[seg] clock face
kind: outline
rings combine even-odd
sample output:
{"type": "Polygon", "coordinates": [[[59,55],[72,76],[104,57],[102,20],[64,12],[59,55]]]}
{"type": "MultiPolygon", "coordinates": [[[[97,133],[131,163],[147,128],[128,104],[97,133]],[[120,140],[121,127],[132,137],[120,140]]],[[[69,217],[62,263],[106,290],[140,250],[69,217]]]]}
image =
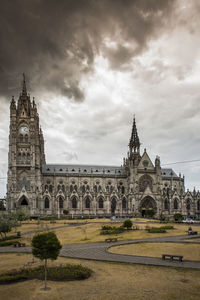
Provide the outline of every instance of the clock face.
{"type": "Polygon", "coordinates": [[[21,126],[23,127],[20,127],[19,132],[22,134],[28,134],[29,132],[29,128],[25,126],[21,126]]]}

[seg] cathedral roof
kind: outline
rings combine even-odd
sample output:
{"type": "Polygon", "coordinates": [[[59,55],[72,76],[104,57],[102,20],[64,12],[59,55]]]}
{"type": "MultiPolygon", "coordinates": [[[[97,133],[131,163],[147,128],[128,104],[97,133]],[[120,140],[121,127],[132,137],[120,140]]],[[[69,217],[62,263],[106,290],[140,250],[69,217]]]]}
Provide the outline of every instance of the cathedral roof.
{"type": "Polygon", "coordinates": [[[178,178],[177,174],[172,170],[174,169],[168,168],[161,168],[161,174],[163,178],[169,177],[172,178],[170,177],[177,178],[178,178]]]}
{"type": "Polygon", "coordinates": [[[42,173],[46,175],[49,174],[69,174],[71,175],[75,174],[79,174],[92,175],[90,174],[96,175],[100,175],[104,174],[108,176],[110,175],[119,176],[119,177],[126,174],[125,172],[125,168],[121,166],[109,166],[89,165],[82,165],[72,164],[64,165],[50,164],[46,164],[42,166],[42,173]]]}

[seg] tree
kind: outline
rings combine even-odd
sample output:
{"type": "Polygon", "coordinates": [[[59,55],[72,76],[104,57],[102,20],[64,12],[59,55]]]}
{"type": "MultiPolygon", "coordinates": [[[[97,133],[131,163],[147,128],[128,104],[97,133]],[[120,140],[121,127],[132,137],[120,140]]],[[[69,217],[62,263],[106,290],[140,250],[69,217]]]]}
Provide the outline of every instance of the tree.
{"type": "Polygon", "coordinates": [[[63,213],[64,215],[68,215],[69,211],[65,209],[64,208],[63,213]]]}
{"type": "Polygon", "coordinates": [[[181,213],[175,213],[174,216],[174,220],[180,222],[182,221],[183,217],[181,213]]]}
{"type": "Polygon", "coordinates": [[[133,224],[131,220],[129,219],[125,220],[123,223],[123,227],[129,229],[131,229],[133,224]]]}
{"type": "Polygon", "coordinates": [[[38,234],[33,237],[32,242],[32,253],[33,255],[41,260],[44,260],[45,282],[45,291],[47,288],[47,259],[56,260],[62,247],[55,233],[53,232],[48,232],[46,233],[38,234]]]}
{"type": "Polygon", "coordinates": [[[18,211],[17,209],[16,215],[16,219],[21,222],[30,218],[30,215],[26,212],[21,209],[19,209],[18,211]]]}
{"type": "Polygon", "coordinates": [[[12,222],[8,219],[4,217],[1,217],[0,220],[0,231],[1,237],[3,233],[5,236],[6,239],[6,233],[10,232],[12,228],[12,222]]]}

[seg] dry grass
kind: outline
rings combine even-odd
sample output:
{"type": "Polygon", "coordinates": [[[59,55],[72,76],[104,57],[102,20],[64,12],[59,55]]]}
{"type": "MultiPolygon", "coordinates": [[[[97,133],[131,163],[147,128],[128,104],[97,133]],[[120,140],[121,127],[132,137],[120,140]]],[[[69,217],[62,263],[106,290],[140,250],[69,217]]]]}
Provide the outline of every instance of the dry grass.
{"type": "Polygon", "coordinates": [[[122,254],[126,254],[140,256],[161,257],[164,253],[168,254],[183,255],[185,260],[189,260],[200,261],[200,244],[190,244],[170,243],[143,243],[139,244],[133,244],[118,246],[113,247],[109,249],[110,252],[115,253],[122,254]]]}
{"type": "MultiPolygon", "coordinates": [[[[134,265],[110,263],[68,259],[64,258],[60,258],[54,263],[80,263],[94,270],[94,274],[88,279],[83,281],[59,282],[48,282],[48,286],[52,289],[47,291],[40,290],[43,286],[43,282],[38,280],[33,280],[7,285],[0,285],[1,299],[10,300],[48,300],[62,300],[66,299],[75,300],[115,300],[130,299],[145,300],[149,299],[166,300],[199,300],[200,276],[200,271],[190,270],[180,270],[172,268],[166,268],[134,265]]],[[[14,254],[0,254],[0,269],[3,271],[21,266],[26,262],[32,260],[31,255],[23,254],[18,255],[14,254]]]]}
{"type": "MultiPolygon", "coordinates": [[[[63,220],[56,221],[56,224],[52,224],[48,221],[41,221],[38,225],[37,221],[31,221],[28,223],[23,223],[21,227],[19,227],[17,231],[25,232],[44,229],[48,230],[51,228],[57,235],[62,244],[82,243],[89,242],[99,242],[105,240],[106,236],[100,235],[100,231],[102,224],[106,225],[119,226],[123,224],[119,222],[114,223],[107,220],[109,219],[99,219],[102,221],[95,219],[91,222],[78,220],[76,221],[72,220],[71,222],[85,223],[85,225],[75,226],[70,227],[58,228],[60,226],[65,225],[63,220]]],[[[188,226],[184,224],[174,224],[175,230],[168,230],[168,232],[164,234],[150,234],[145,230],[146,226],[153,227],[159,227],[162,225],[156,222],[150,223],[145,222],[141,224],[136,224],[140,230],[129,231],[113,236],[118,238],[118,240],[126,240],[148,238],[154,237],[158,237],[170,235],[182,235],[187,233],[188,226]]],[[[29,246],[33,237],[34,233],[22,237],[21,241],[26,243],[29,246]]]]}

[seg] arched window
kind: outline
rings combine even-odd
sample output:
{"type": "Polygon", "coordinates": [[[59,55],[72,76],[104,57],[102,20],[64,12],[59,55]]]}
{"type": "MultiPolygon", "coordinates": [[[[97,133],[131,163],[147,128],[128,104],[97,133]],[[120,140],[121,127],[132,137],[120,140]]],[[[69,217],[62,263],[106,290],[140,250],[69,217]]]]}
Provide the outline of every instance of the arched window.
{"type": "Polygon", "coordinates": [[[169,209],[169,203],[168,199],[165,199],[164,204],[164,209],[167,210],[169,209]]]}
{"type": "Polygon", "coordinates": [[[90,198],[88,197],[87,196],[85,202],[85,206],[88,210],[90,207],[90,198]]]}
{"type": "Polygon", "coordinates": [[[152,180],[151,176],[150,176],[147,174],[143,175],[139,180],[139,188],[140,192],[144,192],[148,186],[152,191],[152,189],[153,184],[152,180]]]}
{"type": "Polygon", "coordinates": [[[100,184],[98,187],[98,192],[102,192],[100,191],[102,190],[100,184]]]}
{"type": "Polygon", "coordinates": [[[99,199],[99,208],[102,209],[103,209],[104,204],[103,203],[103,198],[101,196],[99,199]]]}
{"type": "Polygon", "coordinates": [[[122,209],[126,209],[127,207],[127,203],[126,198],[123,198],[122,203],[122,209]]]}
{"type": "Polygon", "coordinates": [[[110,186],[110,191],[112,194],[113,188],[113,186],[110,186]]]}
{"type": "Polygon", "coordinates": [[[77,199],[78,198],[74,197],[72,199],[72,207],[73,209],[77,209],[77,199]]]}
{"type": "Polygon", "coordinates": [[[60,184],[59,186],[58,184],[57,190],[59,191],[61,188],[60,184]]]}
{"type": "Polygon", "coordinates": [[[178,202],[176,198],[175,197],[174,204],[174,209],[178,209],[178,202]]]}
{"type": "Polygon", "coordinates": [[[97,193],[97,186],[95,184],[94,188],[94,192],[97,193]]]}
{"type": "Polygon", "coordinates": [[[197,210],[200,211],[200,198],[197,202],[197,210]]]}
{"type": "Polygon", "coordinates": [[[73,192],[73,185],[70,185],[70,192],[73,192]]]}
{"type": "Polygon", "coordinates": [[[25,135],[25,141],[27,144],[28,140],[28,135],[25,135]]]}
{"type": "Polygon", "coordinates": [[[88,192],[90,189],[89,185],[88,184],[86,188],[88,192]]]}
{"type": "Polygon", "coordinates": [[[59,197],[59,208],[62,209],[63,207],[63,198],[61,197],[59,197]]]}
{"type": "Polygon", "coordinates": [[[123,185],[121,188],[122,194],[126,193],[125,192],[125,187],[123,185]]]}
{"type": "Polygon", "coordinates": [[[52,185],[49,185],[49,191],[51,194],[53,189],[52,185]]]}
{"type": "Polygon", "coordinates": [[[48,185],[45,185],[45,191],[48,190],[48,185]]]}
{"type": "Polygon", "coordinates": [[[186,206],[186,208],[189,212],[190,209],[190,205],[191,207],[190,203],[190,199],[187,199],[186,206]]]}
{"type": "Polygon", "coordinates": [[[76,186],[75,184],[74,189],[77,193],[77,185],[76,186]]]}
{"type": "Polygon", "coordinates": [[[62,190],[64,194],[65,192],[65,187],[66,186],[62,185],[62,190]]]}
{"type": "Polygon", "coordinates": [[[49,207],[49,200],[46,196],[45,201],[45,209],[48,209],[49,207]]]}

